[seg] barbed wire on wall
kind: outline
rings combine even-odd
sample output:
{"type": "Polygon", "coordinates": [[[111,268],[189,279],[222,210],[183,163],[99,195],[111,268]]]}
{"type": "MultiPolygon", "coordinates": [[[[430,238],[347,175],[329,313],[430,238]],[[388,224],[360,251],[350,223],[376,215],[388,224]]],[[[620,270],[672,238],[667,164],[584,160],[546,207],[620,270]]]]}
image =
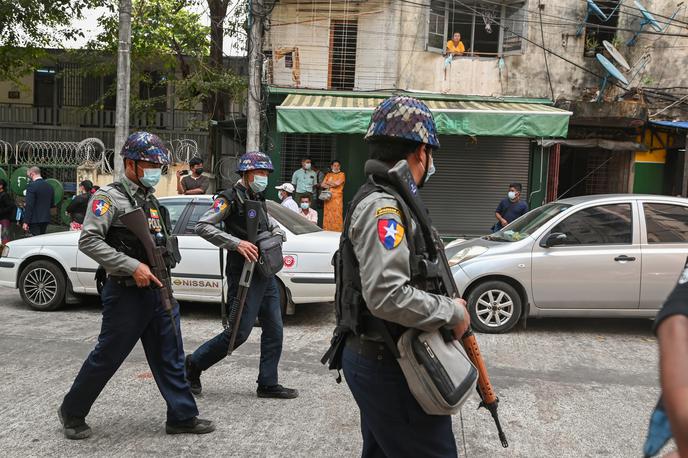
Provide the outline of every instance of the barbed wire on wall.
{"type": "Polygon", "coordinates": [[[201,157],[198,149],[198,145],[196,141],[191,139],[175,139],[168,142],[170,146],[170,150],[172,154],[174,163],[188,163],[191,158],[197,157],[201,157]]]}

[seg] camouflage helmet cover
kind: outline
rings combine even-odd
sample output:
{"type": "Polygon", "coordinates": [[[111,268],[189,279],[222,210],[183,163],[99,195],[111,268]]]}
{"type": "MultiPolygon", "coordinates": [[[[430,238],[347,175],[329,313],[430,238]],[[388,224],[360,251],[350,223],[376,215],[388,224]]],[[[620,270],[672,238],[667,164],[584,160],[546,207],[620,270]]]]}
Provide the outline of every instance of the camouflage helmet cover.
{"type": "Polygon", "coordinates": [[[397,138],[430,145],[434,148],[439,148],[440,144],[437,135],[436,126],[432,113],[425,103],[417,99],[406,96],[392,96],[380,103],[373,113],[368,130],[365,136],[365,140],[380,137],[397,138]]]}
{"type": "Polygon", "coordinates": [[[169,165],[171,162],[171,156],[169,151],[165,144],[157,135],[142,131],[131,133],[124,144],[121,151],[121,156],[132,160],[148,162],[164,165],[169,165]]]}
{"type": "Polygon", "coordinates": [[[269,156],[259,151],[254,151],[250,152],[247,152],[241,156],[238,163],[237,162],[236,172],[240,173],[252,170],[267,170],[270,172],[274,171],[272,162],[269,156]]]}

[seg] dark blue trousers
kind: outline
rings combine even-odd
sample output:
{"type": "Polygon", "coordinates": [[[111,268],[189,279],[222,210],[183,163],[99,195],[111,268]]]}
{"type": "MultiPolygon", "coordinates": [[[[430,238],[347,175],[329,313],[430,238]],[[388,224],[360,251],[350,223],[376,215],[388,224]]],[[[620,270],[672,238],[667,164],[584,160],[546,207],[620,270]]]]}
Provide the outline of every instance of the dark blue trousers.
{"type": "MultiPolygon", "coordinates": [[[[257,316],[260,320],[261,326],[261,349],[259,371],[257,382],[260,385],[276,385],[278,381],[278,366],[282,351],[283,333],[283,325],[281,311],[279,290],[275,277],[265,277],[256,270],[253,276],[241,318],[239,327],[235,342],[235,349],[247,340],[254,326],[257,316]]],[[[200,370],[206,370],[227,356],[229,341],[229,332],[222,332],[206,342],[191,355],[191,360],[200,370]]],[[[240,275],[243,264],[230,264],[227,272],[228,278],[228,297],[230,302],[236,297],[240,275]]]]}
{"type": "Polygon", "coordinates": [[[96,347],[88,356],[63,402],[63,411],[66,415],[74,417],[86,417],[97,398],[105,386],[140,339],[150,368],[159,389],[167,404],[167,421],[171,423],[182,422],[198,415],[197,407],[184,373],[184,358],[178,305],[175,300],[173,313],[178,333],[175,335],[169,315],[160,302],[158,291],[148,288],[122,287],[107,279],[102,294],[103,317],[101,330],[96,347]]]}
{"type": "Polygon", "coordinates": [[[393,360],[385,360],[379,361],[365,358],[345,347],[342,364],[346,381],[360,410],[363,449],[362,458],[403,457],[415,458],[419,457],[456,458],[458,453],[452,427],[452,416],[436,416],[426,414],[412,395],[399,365],[393,360]]]}

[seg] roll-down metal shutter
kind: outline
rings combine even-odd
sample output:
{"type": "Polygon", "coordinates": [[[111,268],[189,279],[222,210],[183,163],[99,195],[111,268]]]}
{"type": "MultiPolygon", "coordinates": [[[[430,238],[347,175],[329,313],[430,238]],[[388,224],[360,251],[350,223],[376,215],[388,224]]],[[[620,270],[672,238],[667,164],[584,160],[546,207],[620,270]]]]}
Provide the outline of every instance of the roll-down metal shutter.
{"type": "Polygon", "coordinates": [[[509,183],[518,182],[523,185],[523,199],[527,198],[530,155],[530,139],[511,137],[479,137],[475,139],[458,136],[444,136],[440,138],[441,149],[435,153],[433,159],[437,171],[421,191],[422,198],[430,212],[431,217],[435,226],[443,236],[474,236],[487,234],[495,221],[494,212],[500,200],[506,197],[509,183]]]}

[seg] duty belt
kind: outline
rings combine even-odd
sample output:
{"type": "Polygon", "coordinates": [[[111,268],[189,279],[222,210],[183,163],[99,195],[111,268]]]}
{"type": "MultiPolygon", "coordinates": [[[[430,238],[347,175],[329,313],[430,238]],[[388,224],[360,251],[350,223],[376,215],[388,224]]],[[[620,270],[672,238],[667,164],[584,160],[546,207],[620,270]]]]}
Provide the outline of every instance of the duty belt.
{"type": "Polygon", "coordinates": [[[379,361],[383,361],[386,363],[396,363],[396,359],[390,350],[384,342],[380,342],[363,339],[359,336],[351,335],[346,339],[346,347],[355,353],[367,359],[379,361]]]}
{"type": "Polygon", "coordinates": [[[123,287],[135,287],[137,286],[135,280],[130,276],[124,276],[108,275],[108,279],[109,279],[117,284],[118,286],[123,287]]]}

